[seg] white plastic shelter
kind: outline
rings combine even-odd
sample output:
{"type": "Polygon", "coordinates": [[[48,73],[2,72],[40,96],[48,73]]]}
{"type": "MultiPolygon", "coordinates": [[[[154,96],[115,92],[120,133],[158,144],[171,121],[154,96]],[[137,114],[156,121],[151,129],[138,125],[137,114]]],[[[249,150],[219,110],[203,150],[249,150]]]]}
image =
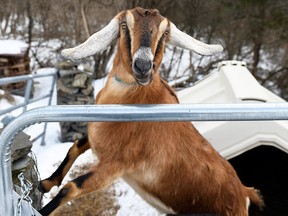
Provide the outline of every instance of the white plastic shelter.
{"type": "MultiPolygon", "coordinates": [[[[220,103],[262,103],[285,102],[285,101],[262,86],[257,81],[248,70],[245,62],[235,61],[226,61],[219,63],[217,71],[209,75],[197,83],[192,87],[179,91],[178,94],[180,102],[185,104],[190,103],[207,103],[211,104],[220,103]]],[[[194,122],[194,124],[199,131],[206,137],[220,154],[227,159],[232,158],[258,146],[266,145],[273,146],[287,153],[288,153],[288,121],[270,121],[265,122],[261,121],[255,122],[241,122],[194,122]]]]}

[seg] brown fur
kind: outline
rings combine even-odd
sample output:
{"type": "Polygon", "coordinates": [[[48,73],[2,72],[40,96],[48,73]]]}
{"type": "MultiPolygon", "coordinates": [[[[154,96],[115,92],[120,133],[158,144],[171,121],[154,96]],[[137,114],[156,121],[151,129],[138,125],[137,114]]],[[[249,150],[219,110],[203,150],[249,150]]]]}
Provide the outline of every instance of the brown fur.
{"type": "MultiPolygon", "coordinates": [[[[89,124],[88,129],[89,142],[92,149],[99,159],[99,163],[92,168],[89,174],[81,176],[64,186],[63,190],[55,201],[47,207],[56,207],[65,201],[89,192],[105,188],[118,178],[122,177],[149,203],[166,213],[211,213],[224,216],[248,216],[246,197],[258,205],[263,207],[263,201],[257,192],[253,189],[243,186],[232,166],[216,152],[213,148],[194,127],[190,122],[94,122],[89,124]]],[[[96,104],[173,104],[179,102],[172,88],[162,81],[157,71],[162,60],[166,37],[159,46],[159,38],[164,32],[158,27],[165,18],[160,15],[157,10],[150,10],[146,13],[145,9],[137,8],[118,15],[120,24],[128,17],[133,15],[131,23],[127,24],[131,35],[133,45],[130,54],[127,48],[125,29],[120,29],[120,34],[118,42],[118,51],[114,60],[114,64],[106,85],[97,96],[96,104]],[[153,79],[150,84],[146,86],[126,84],[135,82],[130,59],[140,46],[141,34],[153,30],[151,48],[155,56],[154,61],[153,79]],[[117,82],[114,77],[115,73],[124,82],[117,82]],[[157,53],[155,55],[156,47],[160,47],[157,53]]],[[[167,26],[165,31],[169,30],[169,24],[163,23],[167,26]]]]}

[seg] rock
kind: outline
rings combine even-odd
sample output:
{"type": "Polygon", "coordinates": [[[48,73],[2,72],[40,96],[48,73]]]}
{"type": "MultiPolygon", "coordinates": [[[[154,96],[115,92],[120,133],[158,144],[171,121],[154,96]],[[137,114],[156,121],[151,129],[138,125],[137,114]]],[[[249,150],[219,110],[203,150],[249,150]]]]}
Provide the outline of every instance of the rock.
{"type": "MultiPolygon", "coordinates": [[[[39,178],[39,176],[36,163],[32,156],[31,147],[32,147],[32,143],[29,136],[23,132],[20,132],[16,137],[13,142],[11,149],[12,155],[11,154],[12,166],[12,178],[14,186],[15,191],[20,195],[22,194],[20,180],[19,182],[18,175],[22,172],[27,180],[33,184],[33,188],[29,195],[33,202],[32,206],[36,209],[40,209],[41,207],[42,193],[37,189],[39,178]]],[[[0,133],[3,131],[0,129],[0,133]]]]}
{"type": "Polygon", "coordinates": [[[87,96],[82,97],[84,96],[80,97],[77,97],[77,101],[80,102],[85,102],[82,104],[86,103],[84,104],[91,104],[92,101],[93,104],[94,99],[91,101],[91,97],[87,96]]]}
{"type": "Polygon", "coordinates": [[[69,75],[71,76],[62,77],[61,80],[66,87],[73,88],[72,84],[74,80],[74,76],[76,75],[69,75]]]}
{"type": "Polygon", "coordinates": [[[93,93],[93,92],[94,89],[92,85],[88,85],[86,89],[82,89],[81,92],[82,93],[86,96],[91,95],[89,94],[93,93]]]}
{"type": "Polygon", "coordinates": [[[75,67],[74,63],[67,61],[62,61],[64,62],[59,62],[56,66],[57,69],[62,70],[60,69],[68,70],[73,69],[75,67]]]}
{"type": "MultiPolygon", "coordinates": [[[[89,71],[88,65],[82,65],[76,68],[74,64],[73,67],[68,68],[62,67],[59,72],[60,76],[58,77],[57,86],[58,91],[57,94],[57,105],[77,105],[94,104],[94,99],[92,81],[92,73],[90,73],[91,69],[89,71]]],[[[73,141],[82,137],[87,134],[87,123],[71,122],[60,122],[61,132],[61,140],[64,142],[69,141],[73,141]]]]}
{"type": "Polygon", "coordinates": [[[75,74],[74,80],[72,84],[73,87],[86,88],[86,85],[87,75],[83,73],[81,73],[76,75],[75,74]]]}
{"type": "Polygon", "coordinates": [[[64,85],[61,79],[58,79],[57,82],[57,88],[65,93],[70,94],[74,94],[78,92],[80,90],[76,88],[70,88],[64,85]]]}
{"type": "MultiPolygon", "coordinates": [[[[31,152],[32,144],[33,143],[29,140],[30,138],[30,136],[29,136],[23,132],[19,132],[15,139],[14,140],[11,149],[11,156],[12,162],[13,162],[21,158],[26,156],[27,154],[31,152]]],[[[1,128],[0,131],[0,135],[2,131],[2,129],[1,128]]]]}
{"type": "Polygon", "coordinates": [[[42,193],[37,189],[39,178],[36,163],[32,157],[26,155],[26,156],[23,157],[13,162],[12,169],[12,177],[15,191],[20,195],[22,194],[21,188],[21,184],[18,178],[18,175],[22,172],[25,178],[26,179],[31,183],[32,183],[33,188],[30,192],[29,196],[32,200],[33,201],[32,206],[36,209],[40,209],[41,207],[42,193]]]}
{"type": "Polygon", "coordinates": [[[80,72],[74,69],[69,69],[71,70],[59,70],[59,74],[61,77],[65,77],[77,74],[80,72]]]}
{"type": "MultiPolygon", "coordinates": [[[[31,137],[21,131],[15,138],[11,148],[11,152],[12,152],[11,156],[12,162],[22,157],[27,155],[30,151],[31,153],[32,143],[29,139],[31,137]]],[[[2,131],[2,129],[0,129],[0,134],[2,131]]]]}

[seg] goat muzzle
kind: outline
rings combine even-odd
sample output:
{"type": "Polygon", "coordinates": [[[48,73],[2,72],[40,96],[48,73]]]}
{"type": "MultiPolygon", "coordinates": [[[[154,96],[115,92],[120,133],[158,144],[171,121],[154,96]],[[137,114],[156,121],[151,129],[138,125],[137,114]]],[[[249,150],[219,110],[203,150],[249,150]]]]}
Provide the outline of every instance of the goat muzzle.
{"type": "Polygon", "coordinates": [[[153,77],[153,61],[154,57],[153,55],[150,47],[140,47],[134,55],[133,58],[132,68],[134,76],[137,81],[140,85],[148,85],[151,81],[153,77]]]}
{"type": "Polygon", "coordinates": [[[137,81],[140,85],[147,85],[151,82],[153,74],[152,75],[152,70],[153,62],[149,60],[141,59],[135,59],[135,61],[133,63],[133,70],[134,76],[137,81]]]}

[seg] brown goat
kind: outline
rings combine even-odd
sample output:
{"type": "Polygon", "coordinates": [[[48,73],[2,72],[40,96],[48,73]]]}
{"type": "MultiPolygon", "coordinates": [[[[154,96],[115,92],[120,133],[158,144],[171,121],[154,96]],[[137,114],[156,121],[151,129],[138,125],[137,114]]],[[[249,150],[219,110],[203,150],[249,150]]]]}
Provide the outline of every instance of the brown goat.
{"type": "MultiPolygon", "coordinates": [[[[232,166],[216,152],[208,142],[194,127],[190,122],[95,122],[88,125],[88,138],[84,138],[75,142],[69,151],[64,161],[51,177],[41,182],[40,186],[44,192],[49,191],[53,185],[59,185],[76,158],[90,147],[99,159],[99,163],[94,166],[89,172],[64,185],[57,196],[40,211],[44,216],[50,214],[55,208],[71,199],[93,191],[105,188],[121,177],[145,200],[161,212],[168,214],[206,213],[224,216],[248,216],[248,208],[250,201],[262,207],[264,204],[260,196],[254,189],[243,186],[232,166]]],[[[148,10],[139,8],[121,12],[104,28],[90,37],[87,41],[77,47],[65,50],[61,53],[68,59],[80,59],[98,53],[107,48],[114,40],[118,39],[118,47],[113,66],[106,84],[96,98],[96,104],[172,104],[179,103],[176,94],[159,75],[157,71],[161,63],[166,42],[178,46],[192,50],[203,55],[211,55],[222,51],[222,47],[218,45],[207,45],[178,30],[175,25],[166,18],[161,16],[157,10],[148,10]]]]}

